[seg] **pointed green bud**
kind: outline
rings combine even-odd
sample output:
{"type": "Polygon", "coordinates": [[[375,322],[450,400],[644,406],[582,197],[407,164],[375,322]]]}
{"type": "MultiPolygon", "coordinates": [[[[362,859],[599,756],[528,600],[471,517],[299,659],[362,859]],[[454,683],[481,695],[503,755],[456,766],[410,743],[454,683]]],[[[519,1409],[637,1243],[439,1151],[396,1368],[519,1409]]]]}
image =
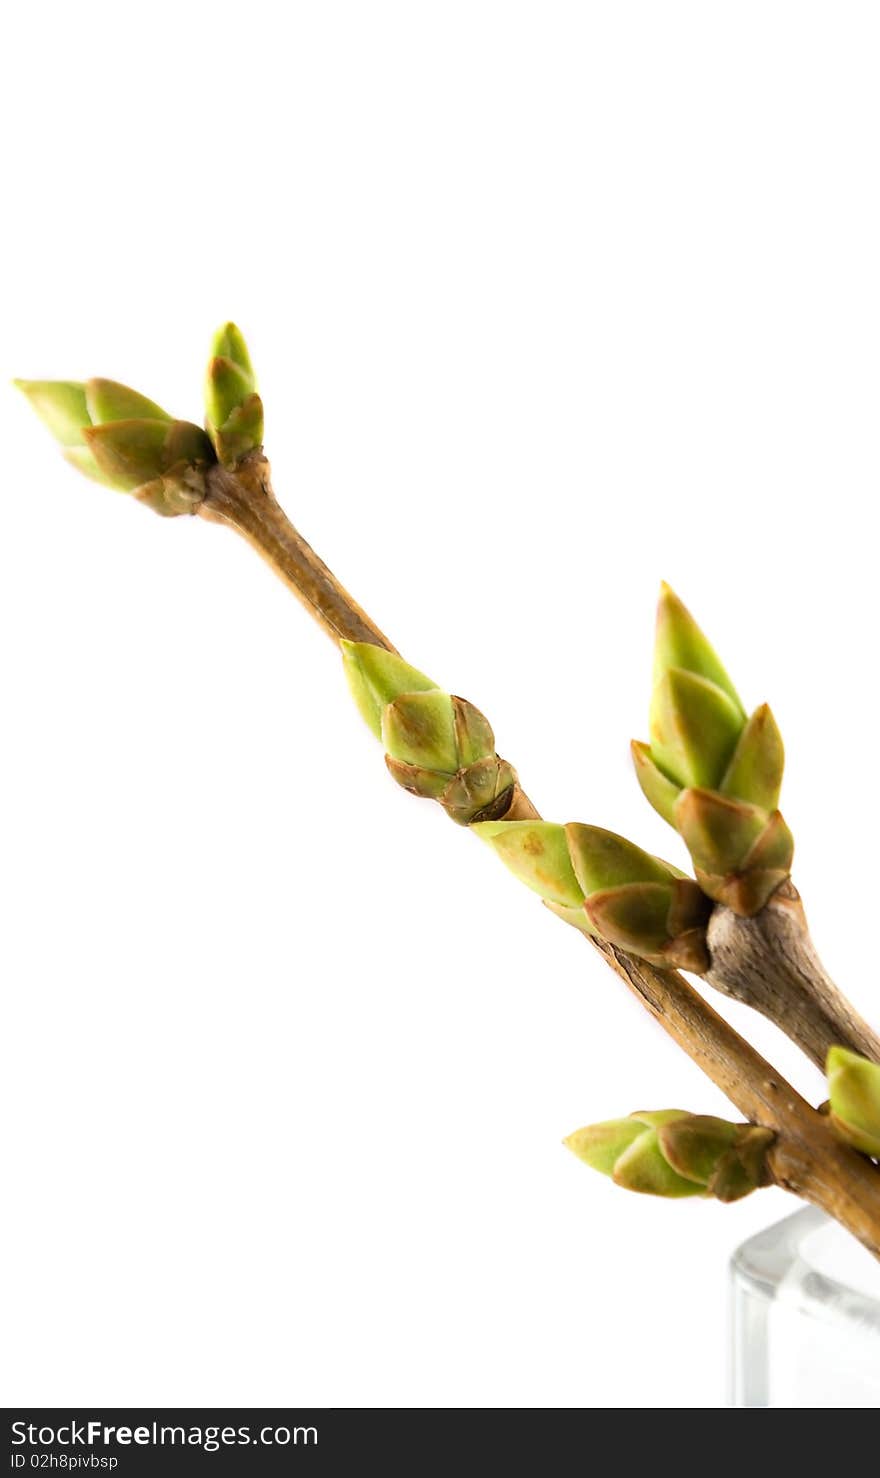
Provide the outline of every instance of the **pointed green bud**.
{"type": "MultiPolygon", "coordinates": [[[[665,1160],[658,1147],[656,1126],[645,1122],[647,1118],[663,1119],[663,1114],[652,1115],[633,1115],[627,1119],[610,1121],[578,1130],[564,1141],[567,1147],[587,1165],[609,1176],[620,1186],[643,1193],[678,1198],[703,1194],[703,1187],[679,1176],[665,1160]]],[[[667,1111],[672,1118],[683,1116],[680,1111],[667,1111]]]]}
{"type": "Polygon", "coordinates": [[[495,754],[495,735],[488,720],[472,703],[457,697],[452,698],[455,732],[455,742],[460,768],[465,768],[483,761],[495,754]]]}
{"type": "Polygon", "coordinates": [[[449,779],[459,768],[459,762],[453,703],[451,696],[436,688],[427,691],[404,694],[386,706],[381,719],[381,738],[390,757],[411,766],[418,766],[444,773],[449,779]]]}
{"type": "Polygon", "coordinates": [[[436,684],[397,655],[373,644],[342,640],[340,644],[346,677],[353,697],[364,719],[378,740],[382,738],[382,716],[386,707],[401,695],[436,690],[436,684]]]}
{"type": "Polygon", "coordinates": [[[639,1192],[673,1198],[701,1195],[731,1202],[770,1182],[765,1156],[774,1139],[772,1131],[746,1124],[734,1124],[709,1116],[691,1115],[677,1109],[652,1113],[643,1112],[576,1131],[564,1143],[585,1163],[612,1178],[619,1186],[639,1192]]]}
{"type": "Polygon", "coordinates": [[[486,841],[515,876],[549,902],[565,906],[576,906],[583,903],[583,893],[577,881],[569,855],[566,833],[564,826],[542,821],[487,822],[475,824],[472,829],[486,841]]]}
{"type": "Polygon", "coordinates": [[[261,445],[263,438],[263,403],[256,393],[256,380],[250,358],[242,335],[234,324],[228,323],[215,335],[207,371],[205,389],[206,424],[218,457],[224,465],[230,466],[261,445]]]}
{"type": "Polygon", "coordinates": [[[205,403],[207,422],[216,428],[224,425],[231,413],[244,403],[253,392],[251,378],[243,373],[229,358],[215,356],[209,363],[206,376],[205,393],[205,403]]]}
{"type": "Polygon", "coordinates": [[[769,706],[765,704],[758,708],[748,721],[741,734],[727,770],[718,788],[723,795],[758,806],[769,812],[777,809],[784,770],[784,748],[782,738],[769,706]]]}
{"type": "Polygon", "coordinates": [[[704,933],[711,908],[698,885],[664,862],[621,837],[597,827],[570,824],[565,827],[574,872],[585,895],[585,913],[594,933],[620,948],[661,966],[685,968],[700,973],[710,965],[704,933]]]}
{"type": "Polygon", "coordinates": [[[675,805],[681,792],[681,787],[661,772],[653,761],[650,746],[640,741],[632,741],[631,750],[637,778],[643,792],[651,805],[670,825],[675,825],[674,816],[675,805]]]}
{"type": "Polygon", "coordinates": [[[777,808],[784,767],[784,744],[770,709],[764,704],[748,719],[727,673],[695,621],[668,586],[663,585],[658,615],[653,691],[650,712],[650,745],[633,742],[632,753],[639,785],[656,811],[679,831],[688,846],[700,886],[713,899],[746,916],[758,912],[789,874],[794,840],[777,808]]]}
{"type": "Polygon", "coordinates": [[[675,874],[669,866],[619,835],[601,828],[577,823],[568,823],[565,828],[572,865],[579,884],[585,895],[625,884],[651,882],[667,885],[675,874]]]}
{"type": "Polygon", "coordinates": [[[223,325],[217,332],[212,340],[210,358],[225,358],[232,362],[248,382],[248,390],[253,391],[256,387],[256,380],[250,356],[242,333],[234,323],[229,322],[223,325]]]}
{"type": "Polygon", "coordinates": [[[372,644],[341,641],[346,676],[357,705],[370,728],[385,743],[387,767],[394,780],[411,794],[438,801],[452,820],[461,825],[493,820],[507,812],[517,777],[513,768],[496,754],[494,736],[488,720],[470,702],[442,691],[429,679],[394,654],[372,644]]]}
{"type": "Polygon", "coordinates": [[[704,678],[678,668],[669,670],[654,691],[650,714],[651,751],[655,763],[671,779],[683,786],[717,787],[729,764],[743,726],[742,715],[737,707],[721,689],[704,678]]]}
{"type": "Polygon", "coordinates": [[[464,825],[504,813],[510,800],[508,793],[517,780],[513,768],[495,754],[493,730],[486,719],[472,704],[436,689],[403,695],[385,707],[382,718],[382,737],[386,747],[386,764],[394,779],[412,794],[438,800],[452,820],[464,825]]]}
{"type": "Polygon", "coordinates": [[[749,883],[747,894],[753,901],[746,906],[745,912],[757,911],[790,875],[794,852],[794,838],[781,813],[776,811],[770,815],[767,825],[752,847],[743,864],[742,870],[749,883]]]}
{"type": "Polygon", "coordinates": [[[171,417],[153,401],[126,386],[107,379],[93,378],[85,383],[85,396],[90,421],[93,425],[122,420],[143,419],[171,421],[171,417]]]}
{"type": "Polygon", "coordinates": [[[495,757],[494,734],[487,720],[471,703],[436,689],[404,694],[386,707],[382,719],[382,737],[389,757],[410,766],[420,766],[444,773],[449,778],[495,757]]]}
{"type": "Polygon", "coordinates": [[[32,408],[48,428],[53,437],[64,447],[75,447],[83,444],[83,430],[91,421],[86,401],[86,387],[83,383],[66,381],[42,381],[18,379],[12,383],[26,396],[32,408]]]}
{"type": "Polygon", "coordinates": [[[880,1159],[880,1066],[843,1047],[835,1046],[829,1050],[826,1067],[829,1089],[831,1123],[842,1139],[864,1154],[880,1159]]]}
{"type": "Polygon", "coordinates": [[[745,712],[736,690],[720,660],[691,614],[665,581],[661,586],[657,615],[653,685],[658,687],[669,670],[676,668],[700,676],[721,689],[729,698],[743,721],[745,712]]]}
{"type": "Polygon", "coordinates": [[[645,1131],[645,1126],[633,1116],[599,1123],[579,1129],[565,1139],[564,1143],[583,1163],[609,1177],[613,1175],[615,1164],[620,1157],[645,1131]]]}
{"type": "Polygon", "coordinates": [[[62,444],[66,460],[85,476],[119,491],[137,492],[140,499],[164,514],[192,512],[205,495],[201,477],[190,474],[215,460],[210,441],[202,429],[190,423],[172,420],[162,408],[130,388],[110,380],[94,378],[83,384],[75,382],[16,382],[62,444]]]}
{"type": "Polygon", "coordinates": [[[474,830],[488,842],[514,874],[542,897],[546,905],[564,921],[619,948],[664,967],[678,967],[702,973],[710,966],[705,931],[712,905],[696,883],[666,863],[610,831],[573,822],[563,827],[547,822],[475,820],[474,830]]]}
{"type": "Polygon", "coordinates": [[[639,1193],[671,1198],[683,1198],[704,1194],[704,1187],[677,1174],[665,1158],[659,1145],[657,1131],[647,1130],[624,1153],[616,1163],[612,1178],[619,1187],[639,1193]]]}

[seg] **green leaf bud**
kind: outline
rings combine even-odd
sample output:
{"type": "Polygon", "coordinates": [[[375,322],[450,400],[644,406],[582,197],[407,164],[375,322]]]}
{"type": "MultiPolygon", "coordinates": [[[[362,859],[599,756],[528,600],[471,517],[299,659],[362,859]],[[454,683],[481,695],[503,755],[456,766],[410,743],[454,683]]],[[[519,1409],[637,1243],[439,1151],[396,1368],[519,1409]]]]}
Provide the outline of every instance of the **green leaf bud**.
{"type": "Polygon", "coordinates": [[[758,912],[789,875],[793,851],[792,836],[777,809],[784,767],[784,747],[771,710],[764,704],[747,719],[738,695],[721,662],[688,611],[668,587],[663,586],[658,613],[649,744],[633,742],[632,753],[639,785],[656,811],[680,832],[690,850],[698,880],[709,896],[743,915],[758,912]]]}
{"type": "Polygon", "coordinates": [[[171,422],[172,417],[153,401],[126,386],[108,379],[94,378],[85,383],[85,397],[91,424],[96,426],[102,423],[136,419],[145,419],[171,422]]]}
{"type": "Polygon", "coordinates": [[[654,657],[654,687],[658,686],[671,669],[680,669],[702,677],[722,690],[728,696],[743,718],[745,714],[740,698],[722,663],[691,614],[667,583],[663,582],[658,603],[654,657]]]}
{"type": "Polygon", "coordinates": [[[563,826],[544,821],[479,822],[472,829],[487,842],[516,877],[548,901],[565,906],[583,905],[584,896],[574,872],[569,854],[566,832],[563,826]]]}
{"type": "Polygon", "coordinates": [[[615,945],[661,966],[684,968],[701,973],[710,965],[704,934],[711,907],[697,884],[673,867],[616,834],[597,827],[571,823],[565,827],[575,875],[585,895],[585,911],[593,932],[615,945]]]}
{"type": "Polygon", "coordinates": [[[609,1176],[617,1185],[640,1193],[676,1198],[704,1195],[704,1187],[678,1175],[664,1158],[658,1144],[656,1124],[647,1121],[683,1117],[682,1111],[671,1110],[655,1115],[632,1114],[628,1119],[610,1121],[578,1130],[564,1141],[566,1146],[587,1165],[609,1176]]]}
{"type": "Polygon", "coordinates": [[[682,669],[670,669],[654,691],[650,716],[651,753],[656,764],[664,774],[681,786],[716,786],[723,777],[733,755],[742,727],[742,718],[738,709],[722,690],[705,679],[682,669]]]}
{"type": "Polygon", "coordinates": [[[674,808],[681,791],[681,787],[662,773],[654,762],[649,745],[639,741],[632,741],[631,750],[637,777],[643,792],[651,805],[669,824],[674,826],[674,808]]]}
{"type": "Polygon", "coordinates": [[[387,752],[392,758],[411,766],[419,766],[444,773],[448,778],[460,768],[453,703],[451,696],[437,688],[426,691],[405,694],[390,703],[383,712],[381,723],[381,736],[387,752]]]}
{"type": "Polygon", "coordinates": [[[607,1121],[579,1129],[565,1139],[564,1143],[583,1163],[605,1175],[612,1176],[617,1161],[626,1150],[645,1133],[645,1125],[634,1116],[607,1121]]]}
{"type": "Polygon", "coordinates": [[[579,884],[584,895],[625,884],[656,882],[667,884],[673,874],[669,866],[621,836],[599,827],[577,823],[568,823],[565,828],[572,864],[579,884]]]}
{"type": "Polygon", "coordinates": [[[573,822],[561,828],[549,822],[501,822],[477,824],[476,831],[495,848],[502,860],[525,883],[540,894],[549,908],[567,923],[662,967],[679,967],[703,974],[710,964],[705,931],[712,905],[697,884],[673,867],[610,831],[573,822]]]}
{"type": "Polygon", "coordinates": [[[506,807],[503,800],[517,780],[512,767],[495,754],[494,736],[487,720],[471,703],[436,689],[403,695],[385,707],[382,718],[382,736],[387,750],[386,763],[394,779],[411,793],[439,801],[452,820],[464,825],[487,818],[506,807]]]}
{"type": "Polygon", "coordinates": [[[62,447],[74,447],[83,445],[83,430],[91,421],[86,401],[86,386],[80,382],[62,381],[47,381],[16,379],[13,383],[26,396],[32,408],[62,447]]]}
{"type": "Polygon", "coordinates": [[[247,380],[249,391],[256,389],[256,379],[248,349],[243,335],[234,323],[228,322],[217,331],[212,341],[210,357],[225,358],[231,361],[247,380]]]}
{"type": "Polygon", "coordinates": [[[251,381],[231,360],[224,357],[216,357],[210,360],[206,373],[205,400],[206,415],[208,422],[216,428],[223,425],[233,411],[243,404],[253,392],[251,381]]]}
{"type": "Polygon", "coordinates": [[[139,499],[165,515],[193,512],[204,497],[203,470],[216,459],[206,432],[191,423],[173,420],[161,407],[138,392],[115,381],[95,377],[85,383],[60,381],[16,381],[63,447],[66,460],[84,475],[118,491],[134,493],[139,499]]]}
{"type": "Polygon", "coordinates": [[[436,684],[397,655],[373,644],[342,640],[340,644],[346,677],[353,697],[363,717],[377,739],[382,740],[382,716],[387,706],[401,695],[436,690],[436,684]]]}
{"type": "Polygon", "coordinates": [[[454,696],[452,700],[455,732],[455,743],[459,768],[465,768],[485,760],[495,754],[495,735],[488,720],[472,703],[454,696]]]}
{"type": "Polygon", "coordinates": [[[756,709],[742,731],[726,772],[718,787],[721,794],[759,807],[768,812],[774,811],[778,805],[784,769],[784,747],[781,735],[769,706],[765,704],[756,709]]]}
{"type": "Polygon", "coordinates": [[[587,1165],[612,1178],[616,1184],[633,1191],[667,1197],[711,1196],[723,1201],[733,1201],[770,1182],[766,1156],[774,1138],[772,1131],[747,1124],[734,1124],[711,1116],[691,1115],[679,1110],[641,1113],[578,1130],[564,1142],[587,1165]]]}
{"type": "Polygon", "coordinates": [[[234,324],[228,323],[221,328],[214,338],[206,375],[205,391],[206,425],[219,460],[229,467],[261,445],[263,437],[263,410],[261,398],[256,393],[256,378],[243,336],[234,324]]]}
{"type": "Polygon", "coordinates": [[[880,1066],[841,1046],[833,1046],[828,1053],[826,1067],[829,1089],[831,1123],[841,1138],[864,1154],[880,1159],[880,1066]]]}

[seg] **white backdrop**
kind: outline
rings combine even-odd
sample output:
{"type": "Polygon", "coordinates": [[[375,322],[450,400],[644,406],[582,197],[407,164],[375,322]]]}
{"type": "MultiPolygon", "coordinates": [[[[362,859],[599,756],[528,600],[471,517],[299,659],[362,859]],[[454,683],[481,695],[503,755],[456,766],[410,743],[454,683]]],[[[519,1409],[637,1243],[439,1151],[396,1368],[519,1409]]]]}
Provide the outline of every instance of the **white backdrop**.
{"type": "MultiPolygon", "coordinates": [[[[656,586],[672,581],[719,645],[748,703],[771,700],[789,745],[784,807],[798,839],[797,876],[825,959],[866,1014],[880,1015],[877,981],[862,972],[874,870],[880,354],[878,13],[871,4],[215,4],[153,4],[148,17],[108,4],[19,8],[6,27],[2,376],[114,376],[198,421],[203,365],[213,327],[233,316],[248,335],[261,379],[277,492],[300,527],[411,661],[482,707],[545,815],[606,824],[679,861],[679,842],[639,796],[626,741],[645,732],[656,586]]],[[[0,389],[3,445],[3,1115],[8,1198],[0,1226],[4,1403],[717,1407],[725,1402],[726,1258],[740,1239],[795,1206],[777,1190],[730,1208],[629,1197],[577,1163],[559,1143],[577,1125],[648,1106],[725,1112],[725,1103],[588,950],[467,835],[395,787],[349,699],[332,646],[247,546],[198,519],[168,522],[75,476],[13,390],[0,389]]],[[[769,1028],[738,1012],[735,1019],[815,1098],[822,1083],[769,1028]]]]}

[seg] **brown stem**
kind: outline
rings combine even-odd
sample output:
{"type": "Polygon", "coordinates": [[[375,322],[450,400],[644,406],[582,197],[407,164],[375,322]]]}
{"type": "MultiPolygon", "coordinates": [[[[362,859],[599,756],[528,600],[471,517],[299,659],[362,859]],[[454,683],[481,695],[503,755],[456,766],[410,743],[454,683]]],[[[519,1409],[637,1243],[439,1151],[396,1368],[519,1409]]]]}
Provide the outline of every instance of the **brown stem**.
{"type": "MultiPolygon", "coordinates": [[[[777,1136],[768,1158],[775,1182],[823,1209],[853,1233],[874,1255],[880,1257],[880,1169],[835,1138],[826,1118],[816,1111],[677,973],[656,968],[603,942],[589,941],[668,1033],[749,1120],[774,1130],[777,1136]]],[[[367,641],[393,651],[391,644],[343,588],[286,517],[271,492],[268,464],[260,453],[252,454],[233,474],[216,467],[209,474],[206,498],[197,511],[208,519],[230,525],[250,541],[306,605],[316,619],[334,638],[367,641]]],[[[535,819],[540,815],[520,787],[515,788],[507,819],[535,819]]]]}
{"type": "Polygon", "coordinates": [[[252,544],[303,603],[313,616],[333,638],[371,643],[393,652],[396,648],[348,594],[292,524],[277,502],[271,488],[269,463],[260,452],[251,454],[240,463],[234,475],[218,464],[208,471],[206,497],[197,510],[204,518],[232,526],[252,544]]]}
{"type": "Polygon", "coordinates": [[[829,1047],[838,1044],[880,1063],[880,1039],[855,1011],[826,972],[812,942],[800,898],[792,884],[783,885],[759,913],[748,919],[719,904],[714,910],[708,928],[708,944],[712,963],[704,978],[719,991],[758,1010],[786,1032],[823,1071],[829,1047]]]}
{"type": "Polygon", "coordinates": [[[676,972],[659,969],[604,942],[588,939],[669,1035],[678,1043],[749,1121],[773,1129],[778,1137],[768,1156],[774,1182],[815,1205],[840,1222],[880,1259],[880,1168],[838,1140],[825,1115],[819,1113],[676,972]]]}

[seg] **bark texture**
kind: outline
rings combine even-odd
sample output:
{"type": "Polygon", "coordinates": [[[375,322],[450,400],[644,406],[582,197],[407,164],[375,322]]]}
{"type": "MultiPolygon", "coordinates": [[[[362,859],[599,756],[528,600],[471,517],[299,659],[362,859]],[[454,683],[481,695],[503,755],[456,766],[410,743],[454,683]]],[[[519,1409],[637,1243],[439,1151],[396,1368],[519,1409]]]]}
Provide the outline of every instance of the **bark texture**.
{"type": "Polygon", "coordinates": [[[753,917],[742,917],[723,905],[715,908],[709,922],[708,937],[711,965],[704,978],[719,991],[760,1011],[793,1039],[823,1072],[829,1047],[836,1043],[880,1063],[880,1039],[856,1012],[827,973],[812,943],[801,901],[793,885],[787,884],[753,917]]]}

